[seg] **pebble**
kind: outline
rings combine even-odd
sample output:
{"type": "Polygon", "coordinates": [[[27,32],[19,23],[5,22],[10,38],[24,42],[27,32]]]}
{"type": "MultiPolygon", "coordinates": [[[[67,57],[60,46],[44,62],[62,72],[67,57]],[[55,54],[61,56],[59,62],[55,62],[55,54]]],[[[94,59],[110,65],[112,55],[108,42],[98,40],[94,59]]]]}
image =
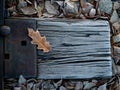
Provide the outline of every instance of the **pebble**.
{"type": "Polygon", "coordinates": [[[63,81],[62,79],[60,80],[56,83],[53,82],[55,87],[58,88],[60,85],[61,87],[61,85],[63,81]]]}
{"type": "Polygon", "coordinates": [[[120,21],[116,21],[118,22],[113,23],[113,28],[114,26],[115,30],[120,31],[120,21]]]}
{"type": "Polygon", "coordinates": [[[33,86],[33,82],[30,83],[29,82],[27,86],[31,89],[33,86]]]}
{"type": "Polygon", "coordinates": [[[88,89],[88,90],[95,86],[96,84],[97,83],[89,82],[85,84],[84,88],[85,90],[88,89]]]}
{"type": "Polygon", "coordinates": [[[71,14],[77,14],[79,9],[78,6],[79,6],[78,3],[70,1],[71,0],[65,0],[64,5],[65,14],[68,14],[66,15],[71,14]]]}
{"type": "Polygon", "coordinates": [[[92,81],[93,83],[97,83],[98,81],[93,79],[92,81]]]}
{"type": "Polygon", "coordinates": [[[110,0],[99,0],[99,9],[104,12],[108,14],[111,14],[112,12],[112,1],[110,0]]]}
{"type": "Polygon", "coordinates": [[[19,78],[18,83],[21,85],[26,83],[26,79],[22,76],[24,75],[20,75],[19,78]]]}
{"type": "Polygon", "coordinates": [[[120,3],[116,2],[114,2],[113,9],[115,9],[115,10],[119,8],[120,8],[120,3]]]}
{"type": "MultiPolygon", "coordinates": [[[[98,90],[97,87],[93,87],[95,88],[91,88],[90,90],[98,90]]],[[[104,90],[104,89],[103,88],[103,90],[104,90]]]]}
{"type": "Polygon", "coordinates": [[[89,13],[89,16],[95,16],[96,12],[96,9],[92,8],[89,13]]]}
{"type": "Polygon", "coordinates": [[[120,19],[120,6],[117,10],[117,13],[120,19]]]}
{"type": "Polygon", "coordinates": [[[83,83],[79,81],[80,82],[76,82],[75,89],[76,90],[81,90],[83,87],[83,83]]]}
{"type": "Polygon", "coordinates": [[[37,10],[35,8],[31,7],[25,7],[20,9],[24,15],[30,15],[37,14],[37,10]]]}
{"type": "Polygon", "coordinates": [[[45,1],[45,8],[49,14],[54,15],[58,15],[59,13],[59,11],[52,5],[50,1],[45,1]]]}
{"type": "Polygon", "coordinates": [[[85,6],[82,8],[82,12],[85,14],[88,14],[90,10],[94,7],[91,3],[86,2],[85,6]]]}
{"type": "Polygon", "coordinates": [[[114,10],[110,19],[110,21],[112,24],[118,21],[119,19],[119,17],[116,11],[117,10],[114,10]]]}
{"type": "Polygon", "coordinates": [[[23,0],[19,0],[18,7],[17,5],[18,9],[22,8],[27,7],[27,2],[23,0]]]}
{"type": "Polygon", "coordinates": [[[106,86],[107,88],[107,84],[105,84],[103,85],[98,87],[98,90],[107,90],[106,86]]]}
{"type": "Polygon", "coordinates": [[[60,86],[59,90],[67,90],[64,86],[60,86]]]}
{"type": "Polygon", "coordinates": [[[21,90],[23,88],[19,87],[14,87],[14,90],[21,90]]]}
{"type": "Polygon", "coordinates": [[[113,42],[115,43],[119,43],[120,41],[120,33],[114,36],[113,37],[113,42]]]}

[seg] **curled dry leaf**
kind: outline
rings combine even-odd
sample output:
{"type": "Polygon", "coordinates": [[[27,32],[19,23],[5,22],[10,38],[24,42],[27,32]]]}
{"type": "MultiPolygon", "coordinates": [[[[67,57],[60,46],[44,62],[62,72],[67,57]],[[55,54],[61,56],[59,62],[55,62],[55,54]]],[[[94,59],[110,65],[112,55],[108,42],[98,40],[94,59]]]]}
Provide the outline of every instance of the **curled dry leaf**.
{"type": "Polygon", "coordinates": [[[45,36],[43,37],[42,38],[38,30],[36,31],[35,32],[32,28],[28,28],[28,36],[32,38],[32,43],[38,45],[38,49],[42,49],[44,53],[45,52],[49,52],[51,50],[51,46],[50,46],[49,42],[46,41],[46,37],[45,36]]]}

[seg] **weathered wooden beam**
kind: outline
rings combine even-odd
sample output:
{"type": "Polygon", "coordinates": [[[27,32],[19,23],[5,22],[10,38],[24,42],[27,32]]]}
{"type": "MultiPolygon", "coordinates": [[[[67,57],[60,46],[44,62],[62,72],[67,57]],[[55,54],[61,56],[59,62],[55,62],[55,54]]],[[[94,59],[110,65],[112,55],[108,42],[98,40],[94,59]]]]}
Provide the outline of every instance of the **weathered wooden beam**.
{"type": "Polygon", "coordinates": [[[76,79],[95,78],[107,78],[112,76],[111,54],[110,47],[111,49],[110,40],[110,29],[109,24],[107,21],[101,20],[94,21],[92,20],[78,20],[56,19],[50,20],[46,19],[48,20],[38,20],[38,24],[37,27],[41,34],[46,36],[52,47],[52,51],[49,53],[43,53],[40,51],[38,51],[38,54],[39,58],[37,59],[41,59],[41,60],[38,65],[38,78],[51,79],[58,79],[62,78],[69,79],[76,79]]]}

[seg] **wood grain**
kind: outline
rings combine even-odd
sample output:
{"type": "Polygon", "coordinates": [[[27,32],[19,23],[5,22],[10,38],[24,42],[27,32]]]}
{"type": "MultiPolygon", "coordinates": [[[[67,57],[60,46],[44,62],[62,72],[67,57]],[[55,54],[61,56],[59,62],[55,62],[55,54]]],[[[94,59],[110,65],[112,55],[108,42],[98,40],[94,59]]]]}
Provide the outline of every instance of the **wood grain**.
{"type": "Polygon", "coordinates": [[[110,48],[111,48],[110,43],[110,29],[109,24],[107,21],[99,20],[96,21],[92,20],[81,20],[55,19],[51,20],[45,19],[47,20],[37,20],[37,25],[39,32],[40,30],[41,35],[45,35],[52,46],[52,51],[49,53],[42,53],[42,51],[38,51],[38,58],[40,61],[38,64],[38,78],[50,79],[59,79],[63,78],[68,79],[78,79],[95,78],[99,77],[100,78],[108,78],[112,76],[111,56],[111,53],[110,48]]]}

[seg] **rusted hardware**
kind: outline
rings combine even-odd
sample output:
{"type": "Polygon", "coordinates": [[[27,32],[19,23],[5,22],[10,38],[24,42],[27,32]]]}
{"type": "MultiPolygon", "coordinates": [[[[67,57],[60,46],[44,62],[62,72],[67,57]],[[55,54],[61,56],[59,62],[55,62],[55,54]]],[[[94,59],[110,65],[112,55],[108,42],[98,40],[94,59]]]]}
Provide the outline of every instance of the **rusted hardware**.
{"type": "Polygon", "coordinates": [[[0,77],[0,90],[3,90],[3,86],[4,88],[3,83],[3,38],[0,34],[0,74],[1,72],[0,77]]]}
{"type": "Polygon", "coordinates": [[[5,39],[5,46],[4,44],[5,49],[4,54],[5,66],[5,77],[12,77],[16,78],[14,77],[19,77],[20,74],[21,76],[21,74],[28,78],[31,77],[36,77],[36,70],[37,72],[36,67],[36,46],[31,44],[31,40],[28,36],[28,33],[27,28],[32,28],[36,29],[36,21],[34,20],[27,19],[29,20],[23,19],[25,20],[21,19],[6,19],[5,22],[5,24],[11,27],[11,32],[5,39]]]}
{"type": "Polygon", "coordinates": [[[9,34],[10,32],[10,27],[8,26],[2,26],[0,30],[0,34],[3,36],[5,36],[9,34]]]}
{"type": "Polygon", "coordinates": [[[10,32],[10,27],[6,26],[2,26],[0,29],[0,74],[1,72],[0,77],[0,90],[3,90],[4,87],[3,82],[4,75],[3,73],[3,69],[4,65],[3,67],[4,62],[3,64],[4,56],[4,40],[5,36],[7,36],[10,32]],[[4,36],[4,37],[3,38],[3,36],[4,36]]]}
{"type": "MultiPolygon", "coordinates": [[[[3,51],[4,53],[3,49],[4,45],[3,47],[3,38],[1,32],[3,30],[0,30],[0,90],[4,90],[4,82],[3,77],[4,79],[3,72],[3,62],[4,58],[3,51]]],[[[5,4],[4,0],[0,0],[0,28],[3,24],[4,26],[4,2],[5,4]]]]}

